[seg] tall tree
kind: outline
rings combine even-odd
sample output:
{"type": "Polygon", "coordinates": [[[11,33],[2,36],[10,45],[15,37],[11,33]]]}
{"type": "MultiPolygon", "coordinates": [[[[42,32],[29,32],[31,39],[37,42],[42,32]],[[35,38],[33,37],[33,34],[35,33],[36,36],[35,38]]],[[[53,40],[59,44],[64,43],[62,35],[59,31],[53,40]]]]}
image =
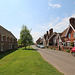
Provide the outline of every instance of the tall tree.
{"type": "Polygon", "coordinates": [[[24,44],[26,50],[26,46],[30,45],[33,41],[32,35],[30,34],[30,30],[25,26],[23,24],[22,29],[20,33],[20,35],[21,43],[24,44]]]}

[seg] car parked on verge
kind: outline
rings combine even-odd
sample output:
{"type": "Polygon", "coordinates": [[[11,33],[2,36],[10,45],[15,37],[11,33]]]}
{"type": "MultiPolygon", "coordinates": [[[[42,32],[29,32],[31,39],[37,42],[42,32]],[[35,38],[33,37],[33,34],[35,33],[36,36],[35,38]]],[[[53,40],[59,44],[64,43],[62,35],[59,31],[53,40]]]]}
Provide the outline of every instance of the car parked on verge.
{"type": "Polygon", "coordinates": [[[74,46],[71,50],[72,55],[75,56],[75,48],[74,46]]]}

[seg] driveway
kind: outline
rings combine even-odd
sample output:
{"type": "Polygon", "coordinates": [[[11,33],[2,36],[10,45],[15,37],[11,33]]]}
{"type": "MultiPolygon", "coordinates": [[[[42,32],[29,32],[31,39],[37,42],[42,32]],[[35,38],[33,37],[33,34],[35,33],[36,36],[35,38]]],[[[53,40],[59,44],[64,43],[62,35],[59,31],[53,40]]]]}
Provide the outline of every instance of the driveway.
{"type": "Polygon", "coordinates": [[[57,68],[60,72],[64,73],[64,75],[75,75],[75,57],[74,57],[69,53],[68,53],[61,51],[54,50],[46,49],[42,49],[38,48],[34,45],[31,46],[35,49],[37,49],[37,50],[42,56],[45,60],[57,68]]]}

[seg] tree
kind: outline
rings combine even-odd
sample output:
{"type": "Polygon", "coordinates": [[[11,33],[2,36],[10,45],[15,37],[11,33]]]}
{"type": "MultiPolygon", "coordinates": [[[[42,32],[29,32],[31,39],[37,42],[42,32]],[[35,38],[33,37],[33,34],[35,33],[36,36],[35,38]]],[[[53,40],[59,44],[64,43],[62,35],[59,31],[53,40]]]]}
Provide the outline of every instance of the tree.
{"type": "Polygon", "coordinates": [[[30,34],[30,30],[25,26],[23,24],[22,29],[20,33],[21,44],[22,43],[25,47],[26,50],[26,46],[31,45],[31,44],[33,41],[32,35],[30,34]]]}
{"type": "Polygon", "coordinates": [[[21,40],[20,38],[18,41],[18,46],[21,45],[22,45],[21,40]]]}

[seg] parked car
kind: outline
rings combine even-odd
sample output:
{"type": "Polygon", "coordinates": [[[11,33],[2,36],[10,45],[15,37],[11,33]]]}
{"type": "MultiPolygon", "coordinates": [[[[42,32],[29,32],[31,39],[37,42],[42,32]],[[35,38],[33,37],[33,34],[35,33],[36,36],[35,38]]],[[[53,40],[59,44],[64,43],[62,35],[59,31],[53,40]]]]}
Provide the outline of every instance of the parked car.
{"type": "Polygon", "coordinates": [[[36,46],[40,48],[40,45],[38,45],[36,46]]]}
{"type": "Polygon", "coordinates": [[[45,48],[45,46],[43,45],[41,45],[40,48],[45,48]]]}
{"type": "Polygon", "coordinates": [[[72,55],[75,56],[75,48],[74,46],[71,50],[72,55]]]}

